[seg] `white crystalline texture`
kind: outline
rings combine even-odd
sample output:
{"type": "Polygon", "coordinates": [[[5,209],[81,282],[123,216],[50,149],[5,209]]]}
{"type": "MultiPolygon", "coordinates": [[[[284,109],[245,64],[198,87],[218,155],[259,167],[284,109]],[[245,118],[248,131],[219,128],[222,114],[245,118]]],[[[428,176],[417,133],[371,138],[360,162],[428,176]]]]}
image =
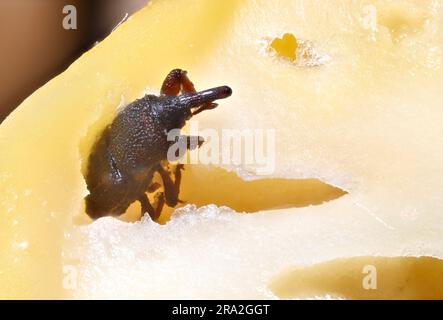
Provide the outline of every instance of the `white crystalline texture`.
{"type": "Polygon", "coordinates": [[[333,59],[327,54],[319,51],[315,48],[313,44],[308,41],[299,41],[299,46],[297,50],[297,54],[296,65],[303,67],[318,67],[326,64],[333,59]]]}
{"type": "Polygon", "coordinates": [[[272,212],[249,215],[234,213],[227,208],[209,206],[198,209],[190,205],[178,210],[171,221],[165,225],[159,225],[146,218],[139,222],[130,224],[111,218],[103,218],[88,226],[80,228],[85,240],[80,250],[78,273],[79,286],[73,295],[78,298],[187,298],[191,299],[206,298],[274,298],[269,286],[271,279],[282,272],[289,266],[303,266],[340,257],[364,255],[368,256],[385,255],[389,256],[443,254],[443,249],[439,252],[426,248],[426,244],[417,250],[417,243],[401,236],[399,232],[388,230],[366,213],[350,206],[346,198],[320,206],[299,209],[297,213],[272,212]]]}

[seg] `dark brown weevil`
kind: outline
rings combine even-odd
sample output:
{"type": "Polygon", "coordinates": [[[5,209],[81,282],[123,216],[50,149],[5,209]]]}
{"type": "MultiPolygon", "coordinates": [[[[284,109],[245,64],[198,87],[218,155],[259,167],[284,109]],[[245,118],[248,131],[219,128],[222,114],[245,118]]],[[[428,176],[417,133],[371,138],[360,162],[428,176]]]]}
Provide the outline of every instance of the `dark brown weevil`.
{"type": "MultiPolygon", "coordinates": [[[[89,159],[86,178],[86,182],[90,193],[86,198],[86,212],[91,218],[96,219],[105,216],[118,216],[124,213],[132,202],[137,201],[141,202],[142,214],[147,212],[155,222],[158,218],[165,202],[169,207],[175,207],[179,201],[179,191],[182,166],[177,166],[173,173],[174,180],[160,162],[167,160],[168,148],[177,141],[168,141],[167,136],[168,132],[173,129],[181,129],[191,117],[205,110],[214,109],[217,105],[214,100],[226,98],[232,94],[231,88],[224,86],[198,92],[183,70],[175,69],[170,72],[163,83],[160,96],[152,95],[147,95],[125,107],[105,129],[93,147],[89,159]],[[163,182],[164,192],[158,194],[158,203],[155,208],[149,201],[146,193],[154,191],[160,186],[153,182],[153,177],[155,172],[159,173],[163,182]]],[[[200,137],[181,136],[186,143],[187,150],[200,146],[203,141],[200,137]],[[190,143],[197,138],[199,143],[190,143]]]]}

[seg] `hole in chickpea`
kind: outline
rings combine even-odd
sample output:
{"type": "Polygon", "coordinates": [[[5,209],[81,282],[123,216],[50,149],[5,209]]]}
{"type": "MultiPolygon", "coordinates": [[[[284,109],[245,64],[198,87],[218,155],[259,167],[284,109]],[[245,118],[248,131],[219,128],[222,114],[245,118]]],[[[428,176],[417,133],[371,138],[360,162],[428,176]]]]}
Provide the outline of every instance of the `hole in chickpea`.
{"type": "MultiPolygon", "coordinates": [[[[187,165],[183,171],[180,198],[186,203],[178,205],[195,204],[198,208],[212,203],[219,206],[226,206],[238,212],[252,213],[260,211],[317,205],[336,199],[346,194],[343,190],[325,183],[317,179],[266,179],[250,181],[243,180],[234,172],[229,172],[221,168],[202,165],[187,165]]],[[[124,220],[135,221],[140,218],[140,207],[138,203],[134,203],[122,217],[124,220]]],[[[165,206],[160,219],[161,224],[167,222],[176,208],[169,208],[165,206]]]]}
{"type": "Polygon", "coordinates": [[[312,41],[299,39],[295,37],[292,33],[285,33],[281,38],[277,37],[269,40],[267,40],[269,50],[272,56],[275,56],[289,62],[295,66],[303,68],[308,67],[317,67],[322,66],[331,61],[331,57],[326,53],[320,50],[312,41]]]}
{"type": "Polygon", "coordinates": [[[289,33],[285,33],[282,37],[283,38],[276,38],[272,40],[270,44],[270,48],[276,52],[279,56],[287,59],[292,62],[294,62],[297,58],[297,50],[299,45],[297,39],[293,34],[289,33]]]}
{"type": "Polygon", "coordinates": [[[322,298],[326,297],[352,299],[443,299],[443,260],[431,257],[377,257],[367,256],[363,257],[342,258],[306,267],[295,268],[285,271],[272,280],[269,286],[270,290],[278,297],[284,299],[313,298],[322,298]]]}

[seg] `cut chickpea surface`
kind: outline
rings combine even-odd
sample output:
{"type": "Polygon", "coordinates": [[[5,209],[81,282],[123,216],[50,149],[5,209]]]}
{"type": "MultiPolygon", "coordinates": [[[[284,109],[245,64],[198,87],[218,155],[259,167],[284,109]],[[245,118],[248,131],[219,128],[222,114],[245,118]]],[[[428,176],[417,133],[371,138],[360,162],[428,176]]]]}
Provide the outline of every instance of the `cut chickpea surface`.
{"type": "Polygon", "coordinates": [[[443,166],[442,92],[443,78],[443,4],[432,0],[297,1],[237,0],[156,0],[127,20],[109,36],[23,102],[0,126],[0,294],[1,298],[299,298],[343,296],[347,298],[390,298],[395,291],[378,291],[378,296],[367,295],[359,285],[324,278],[324,286],[318,283],[326,268],[348,271],[352,279],[365,283],[364,267],[371,264],[380,272],[391,272],[398,266],[397,285],[407,287],[404,297],[424,298],[422,283],[442,279],[438,271],[443,255],[443,166]],[[197,115],[199,129],[246,129],[273,130],[275,137],[275,169],[266,176],[257,175],[258,164],[185,165],[181,196],[188,203],[164,213],[160,225],[140,216],[136,203],[120,220],[108,217],[92,222],[85,213],[84,198],[88,193],[84,178],[86,164],[93,142],[119,109],[147,93],[158,94],[164,76],[175,67],[187,70],[198,90],[226,83],[234,93],[216,109],[197,115]],[[280,57],[282,47],[270,48],[273,39],[292,39],[291,58],[280,57]]]}

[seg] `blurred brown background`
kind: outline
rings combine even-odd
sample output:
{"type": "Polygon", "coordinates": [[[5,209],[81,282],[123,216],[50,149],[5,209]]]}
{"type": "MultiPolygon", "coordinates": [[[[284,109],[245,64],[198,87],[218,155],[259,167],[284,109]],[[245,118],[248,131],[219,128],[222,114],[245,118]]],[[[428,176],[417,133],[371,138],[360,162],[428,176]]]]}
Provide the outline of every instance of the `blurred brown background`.
{"type": "Polygon", "coordinates": [[[0,0],[0,122],[30,94],[56,75],[65,69],[85,51],[92,47],[95,42],[105,38],[124,17],[126,13],[131,14],[145,5],[150,0],[0,0]],[[63,12],[63,8],[67,5],[75,6],[77,13],[77,30],[64,30],[63,25],[63,19],[67,16],[63,12]]]}

